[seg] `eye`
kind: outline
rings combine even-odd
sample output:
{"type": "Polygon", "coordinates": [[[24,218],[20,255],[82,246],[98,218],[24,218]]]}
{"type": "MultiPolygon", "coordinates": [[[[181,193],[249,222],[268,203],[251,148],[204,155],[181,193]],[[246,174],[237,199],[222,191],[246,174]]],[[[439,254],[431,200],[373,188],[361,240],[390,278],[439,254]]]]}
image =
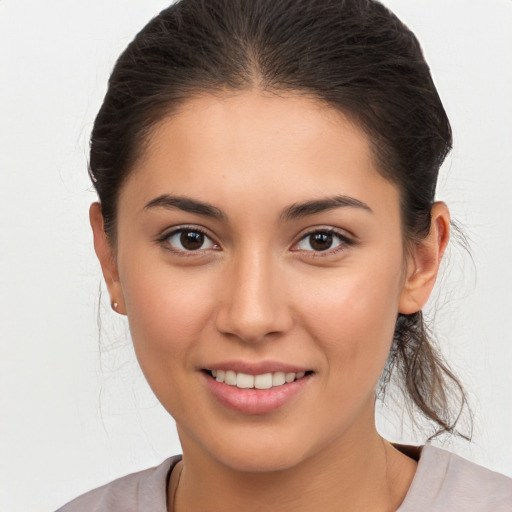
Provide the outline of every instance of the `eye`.
{"type": "Polygon", "coordinates": [[[176,252],[192,252],[202,250],[214,249],[219,248],[217,244],[201,230],[189,228],[181,228],[174,231],[164,237],[163,239],[170,247],[170,249],[176,252]]]}
{"type": "Polygon", "coordinates": [[[349,239],[334,231],[330,230],[319,230],[317,231],[311,232],[304,236],[296,245],[296,250],[303,251],[325,252],[326,251],[332,250],[351,243],[349,239]]]}

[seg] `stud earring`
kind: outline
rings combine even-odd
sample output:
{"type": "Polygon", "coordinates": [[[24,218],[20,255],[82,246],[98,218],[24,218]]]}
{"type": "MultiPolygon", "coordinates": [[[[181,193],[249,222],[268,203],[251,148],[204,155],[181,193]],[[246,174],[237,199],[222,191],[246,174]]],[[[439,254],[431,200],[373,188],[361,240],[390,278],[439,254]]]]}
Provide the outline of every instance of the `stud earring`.
{"type": "Polygon", "coordinates": [[[119,304],[117,302],[113,301],[111,304],[112,309],[117,312],[117,311],[119,304]]]}

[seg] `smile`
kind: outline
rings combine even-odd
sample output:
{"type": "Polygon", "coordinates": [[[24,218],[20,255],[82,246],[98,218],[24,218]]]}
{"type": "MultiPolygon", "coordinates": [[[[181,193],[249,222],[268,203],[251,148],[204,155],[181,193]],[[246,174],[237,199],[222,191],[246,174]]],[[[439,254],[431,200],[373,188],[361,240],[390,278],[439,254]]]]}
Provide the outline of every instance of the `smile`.
{"type": "Polygon", "coordinates": [[[203,381],[212,395],[224,406],[239,413],[252,415],[272,413],[292,402],[310,388],[315,372],[311,370],[306,370],[302,367],[293,366],[280,362],[265,361],[258,363],[249,363],[241,361],[219,363],[215,368],[202,368],[203,381]]]}
{"type": "Polygon", "coordinates": [[[218,382],[224,383],[230,386],[242,389],[258,389],[265,390],[291,383],[295,381],[303,378],[308,374],[313,372],[282,372],[280,371],[255,375],[248,374],[231,370],[222,370],[209,370],[208,373],[218,382]]]}

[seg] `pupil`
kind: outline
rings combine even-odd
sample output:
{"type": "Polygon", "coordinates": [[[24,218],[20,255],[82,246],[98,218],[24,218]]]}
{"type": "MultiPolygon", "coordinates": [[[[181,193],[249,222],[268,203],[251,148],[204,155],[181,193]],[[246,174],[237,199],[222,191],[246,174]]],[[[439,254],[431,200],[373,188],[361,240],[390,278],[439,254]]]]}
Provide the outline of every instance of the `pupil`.
{"type": "Polygon", "coordinates": [[[185,231],[181,233],[180,240],[181,243],[184,248],[190,250],[195,250],[200,249],[204,242],[204,236],[202,233],[190,231],[185,231]]]}
{"type": "Polygon", "coordinates": [[[332,244],[333,238],[332,234],[328,233],[317,233],[312,236],[310,242],[312,248],[317,251],[322,251],[326,250],[330,248],[332,244]]]}

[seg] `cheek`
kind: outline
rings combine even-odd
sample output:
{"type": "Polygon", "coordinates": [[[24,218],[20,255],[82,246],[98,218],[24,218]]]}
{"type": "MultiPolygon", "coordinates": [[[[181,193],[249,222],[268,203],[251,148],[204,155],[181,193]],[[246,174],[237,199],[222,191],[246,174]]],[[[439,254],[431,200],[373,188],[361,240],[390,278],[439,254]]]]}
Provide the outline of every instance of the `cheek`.
{"type": "Polygon", "coordinates": [[[356,386],[370,380],[376,384],[388,356],[393,336],[398,310],[401,282],[401,273],[388,268],[386,272],[376,270],[357,272],[353,268],[318,287],[316,293],[310,294],[308,303],[304,305],[303,311],[308,311],[304,322],[312,336],[321,347],[326,356],[330,371],[356,386]]]}
{"type": "Polygon", "coordinates": [[[142,272],[133,272],[133,266],[123,281],[123,290],[130,328],[135,350],[142,368],[149,380],[153,379],[152,373],[170,365],[175,368],[187,366],[186,356],[201,337],[201,333],[207,324],[212,312],[213,282],[206,272],[203,276],[192,275],[190,270],[182,271],[156,264],[154,269],[147,268],[142,272]]]}

